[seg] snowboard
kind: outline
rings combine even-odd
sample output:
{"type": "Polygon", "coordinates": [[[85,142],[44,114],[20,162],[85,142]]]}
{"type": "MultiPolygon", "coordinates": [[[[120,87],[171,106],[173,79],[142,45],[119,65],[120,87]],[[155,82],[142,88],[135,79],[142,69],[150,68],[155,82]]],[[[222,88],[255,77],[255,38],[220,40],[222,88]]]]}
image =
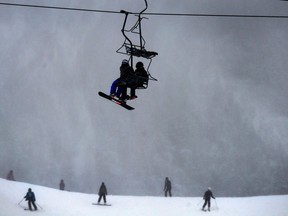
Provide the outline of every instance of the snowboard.
{"type": "Polygon", "coordinates": [[[124,102],[115,98],[111,97],[111,96],[106,94],[102,92],[98,92],[99,96],[100,96],[113,102],[116,104],[121,106],[122,107],[127,109],[128,110],[134,110],[134,108],[128,105],[124,102]]]}
{"type": "Polygon", "coordinates": [[[106,206],[112,206],[112,204],[106,204],[96,203],[92,203],[92,205],[106,206]]]}
{"type": "Polygon", "coordinates": [[[31,210],[28,208],[24,208],[25,211],[39,211],[34,209],[31,210]]]}

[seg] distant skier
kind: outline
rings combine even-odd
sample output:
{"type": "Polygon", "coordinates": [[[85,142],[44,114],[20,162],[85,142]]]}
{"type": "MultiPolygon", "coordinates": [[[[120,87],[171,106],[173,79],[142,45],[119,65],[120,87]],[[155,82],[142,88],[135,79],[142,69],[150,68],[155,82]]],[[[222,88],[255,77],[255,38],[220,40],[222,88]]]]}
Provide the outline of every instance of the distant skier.
{"type": "Polygon", "coordinates": [[[99,189],[98,195],[99,195],[98,203],[99,205],[103,196],[104,204],[106,204],[106,201],[107,189],[103,181],[99,189]]]}
{"type": "Polygon", "coordinates": [[[172,186],[171,182],[168,177],[166,177],[165,180],[164,190],[162,191],[165,191],[165,196],[166,198],[168,193],[171,198],[172,196],[172,192],[171,194],[172,186]]]}
{"type": "Polygon", "coordinates": [[[32,192],[31,188],[29,188],[27,193],[25,197],[24,195],[25,200],[28,201],[28,206],[30,211],[32,211],[32,207],[31,204],[33,205],[35,212],[37,209],[37,207],[35,203],[36,199],[34,192],[32,192]]]}
{"type": "Polygon", "coordinates": [[[211,197],[214,199],[216,198],[214,197],[210,187],[208,187],[208,189],[205,193],[203,197],[204,201],[205,200],[204,204],[202,208],[203,211],[205,211],[205,207],[208,203],[208,211],[210,211],[210,203],[211,205],[210,201],[211,197]]]}
{"type": "Polygon", "coordinates": [[[63,179],[61,179],[59,186],[60,191],[61,190],[65,190],[65,184],[63,179]]]}
{"type": "Polygon", "coordinates": [[[14,174],[13,175],[13,170],[10,170],[6,178],[8,180],[15,181],[14,174]]]}

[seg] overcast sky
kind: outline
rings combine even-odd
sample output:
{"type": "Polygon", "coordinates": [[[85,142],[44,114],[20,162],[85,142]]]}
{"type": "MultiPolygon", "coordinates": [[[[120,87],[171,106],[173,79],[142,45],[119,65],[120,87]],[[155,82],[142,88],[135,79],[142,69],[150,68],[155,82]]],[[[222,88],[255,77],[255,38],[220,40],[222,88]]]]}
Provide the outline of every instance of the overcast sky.
{"type": "MultiPolygon", "coordinates": [[[[146,49],[158,52],[150,67],[150,72],[158,81],[150,81],[148,90],[137,90],[138,100],[129,102],[136,110],[129,112],[99,97],[97,91],[109,92],[110,85],[119,75],[119,64],[125,56],[115,52],[124,41],[121,31],[124,15],[6,6],[0,5],[0,57],[1,61],[0,82],[0,147],[0,170],[4,177],[11,168],[15,173],[16,179],[57,188],[61,178],[65,180],[68,190],[91,192],[97,192],[99,183],[105,181],[112,194],[161,195],[165,176],[171,177],[175,196],[198,196],[209,186],[222,196],[238,196],[287,193],[288,150],[287,139],[288,121],[287,117],[288,19],[163,16],[147,16],[143,21],[143,35],[146,41],[146,49]]],[[[266,15],[288,15],[288,2],[273,0],[166,1],[150,1],[147,12],[266,15]]],[[[143,9],[144,1],[87,1],[50,1],[40,1],[42,5],[118,11],[122,9],[135,12],[143,9]]],[[[22,1],[18,0],[13,3],[40,4],[39,1],[22,1]]],[[[129,14],[129,22],[134,23],[135,17],[129,14]]],[[[143,62],[147,66],[147,59],[135,59],[143,62]]]]}

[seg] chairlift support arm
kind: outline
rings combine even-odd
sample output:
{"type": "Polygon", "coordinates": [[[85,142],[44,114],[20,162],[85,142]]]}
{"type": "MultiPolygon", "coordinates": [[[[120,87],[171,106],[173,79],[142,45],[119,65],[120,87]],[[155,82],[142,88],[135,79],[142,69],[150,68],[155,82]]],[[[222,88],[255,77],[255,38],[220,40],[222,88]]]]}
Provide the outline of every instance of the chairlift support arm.
{"type": "Polygon", "coordinates": [[[118,53],[125,54],[130,56],[131,65],[133,65],[133,56],[142,57],[150,60],[147,70],[150,80],[158,81],[149,73],[149,68],[151,64],[152,60],[152,58],[159,54],[156,52],[150,51],[146,51],[144,45],[145,47],[145,40],[142,35],[142,29],[141,22],[144,17],[141,17],[143,13],[147,10],[148,6],[147,0],[143,0],[145,1],[145,7],[140,13],[136,15],[138,19],[135,25],[129,30],[125,30],[126,25],[129,13],[130,14],[134,14],[136,13],[131,13],[124,10],[119,11],[125,14],[125,17],[123,25],[121,31],[125,39],[124,43],[116,52],[118,53]],[[134,33],[139,34],[139,45],[133,45],[133,43],[130,38],[126,35],[126,32],[130,32],[134,33]],[[124,47],[126,49],[126,53],[125,53],[120,50],[124,47]],[[135,32],[134,30],[139,27],[139,32],[135,32]]]}

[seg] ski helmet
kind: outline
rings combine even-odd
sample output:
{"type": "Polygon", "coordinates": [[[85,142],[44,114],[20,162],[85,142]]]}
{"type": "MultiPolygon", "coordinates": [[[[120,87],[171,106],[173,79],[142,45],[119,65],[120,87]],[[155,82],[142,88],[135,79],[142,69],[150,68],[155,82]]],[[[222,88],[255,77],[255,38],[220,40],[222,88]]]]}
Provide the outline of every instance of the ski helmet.
{"type": "Polygon", "coordinates": [[[138,69],[144,66],[145,65],[141,62],[137,62],[136,64],[136,68],[138,68],[138,69]]]}
{"type": "Polygon", "coordinates": [[[125,60],[122,60],[122,64],[129,64],[129,61],[127,59],[123,59],[125,60]]]}

